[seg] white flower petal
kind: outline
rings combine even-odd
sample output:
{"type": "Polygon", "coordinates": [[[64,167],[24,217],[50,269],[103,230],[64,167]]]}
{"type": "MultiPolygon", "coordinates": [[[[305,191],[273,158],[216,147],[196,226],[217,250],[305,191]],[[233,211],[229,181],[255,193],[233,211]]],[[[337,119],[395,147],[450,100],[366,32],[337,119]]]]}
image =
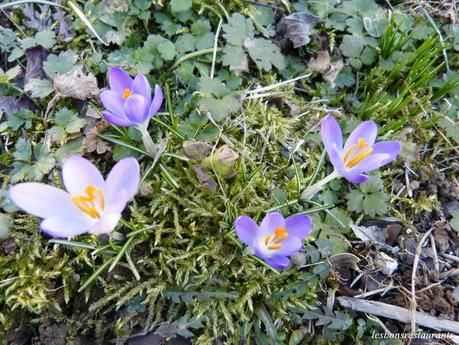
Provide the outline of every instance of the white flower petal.
{"type": "Polygon", "coordinates": [[[40,183],[21,183],[11,187],[9,191],[9,196],[14,203],[21,209],[30,214],[38,217],[45,218],[64,212],[69,212],[75,209],[68,193],[58,188],[40,183]]]}
{"type": "Polygon", "coordinates": [[[125,202],[133,198],[138,189],[140,178],[140,169],[137,160],[131,157],[129,157],[121,160],[113,167],[109,174],[105,183],[106,200],[109,205],[116,202],[119,197],[118,193],[122,190],[125,190],[125,202]]]}
{"type": "Polygon", "coordinates": [[[89,232],[93,234],[100,234],[109,233],[113,231],[117,225],[121,217],[121,213],[105,213],[99,220],[90,230],[89,232]]]}
{"type": "Polygon", "coordinates": [[[82,213],[80,213],[76,212],[67,212],[56,215],[47,218],[42,222],[40,226],[43,232],[44,232],[50,236],[55,237],[66,238],[75,236],[89,231],[93,227],[97,220],[86,216],[82,213]]]}
{"type": "Polygon", "coordinates": [[[64,184],[68,192],[73,195],[84,195],[86,187],[90,185],[103,189],[104,187],[104,180],[98,169],[88,160],[78,156],[72,156],[64,161],[62,171],[64,184]]]}

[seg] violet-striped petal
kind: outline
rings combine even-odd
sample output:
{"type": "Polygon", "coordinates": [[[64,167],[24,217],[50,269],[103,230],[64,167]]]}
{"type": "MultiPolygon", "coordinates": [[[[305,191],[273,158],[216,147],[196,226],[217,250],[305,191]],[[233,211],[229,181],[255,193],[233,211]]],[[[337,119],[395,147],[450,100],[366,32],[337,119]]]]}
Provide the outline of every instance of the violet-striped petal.
{"type": "Polygon", "coordinates": [[[73,156],[64,160],[62,171],[64,185],[69,193],[73,195],[86,195],[85,189],[90,185],[104,190],[105,184],[104,180],[98,169],[89,161],[79,156],[73,156]]]}
{"type": "Polygon", "coordinates": [[[73,212],[63,212],[55,209],[55,214],[52,216],[47,218],[41,222],[40,226],[41,230],[47,234],[52,237],[67,238],[79,235],[86,232],[93,226],[97,223],[97,220],[84,215],[83,213],[75,211],[73,212]]]}
{"type": "Polygon", "coordinates": [[[237,218],[235,223],[235,227],[237,235],[242,242],[250,246],[254,241],[258,231],[258,225],[250,217],[246,216],[241,216],[237,218]]]}
{"type": "Polygon", "coordinates": [[[386,164],[386,162],[391,161],[391,155],[383,153],[379,153],[377,154],[373,154],[366,158],[351,170],[355,172],[357,173],[362,172],[369,172],[378,168],[386,164]]]}
{"type": "Polygon", "coordinates": [[[138,74],[135,78],[132,84],[132,91],[134,94],[138,94],[142,96],[146,99],[148,105],[151,101],[151,88],[149,83],[146,77],[142,74],[138,74]]]}
{"type": "Polygon", "coordinates": [[[396,141],[382,141],[384,142],[379,142],[374,144],[373,147],[373,154],[377,154],[382,153],[389,154],[390,157],[383,163],[383,165],[387,164],[392,161],[396,159],[399,154],[400,154],[402,147],[400,143],[396,141]]]}
{"type": "Polygon", "coordinates": [[[54,187],[39,183],[29,182],[31,183],[23,183],[12,186],[9,190],[9,196],[14,203],[22,210],[32,215],[42,218],[46,218],[56,213],[56,210],[67,212],[74,210],[75,208],[70,198],[70,195],[64,191],[54,187]]]}
{"type": "Polygon", "coordinates": [[[129,157],[121,160],[114,166],[108,175],[105,184],[106,199],[110,205],[118,199],[119,199],[118,193],[122,190],[124,190],[126,194],[125,196],[126,200],[132,199],[137,192],[140,179],[140,170],[139,165],[136,159],[131,157],[129,157]]]}
{"type": "Polygon", "coordinates": [[[102,111],[102,113],[107,122],[108,122],[114,125],[121,126],[127,126],[131,125],[132,122],[123,114],[121,115],[115,115],[115,114],[108,111],[102,111]]]}
{"type": "Polygon", "coordinates": [[[105,108],[112,113],[115,114],[120,117],[125,117],[125,112],[123,107],[124,101],[120,94],[112,90],[104,90],[100,95],[101,100],[105,108]]]}
{"type": "Polygon", "coordinates": [[[373,145],[376,139],[377,133],[377,127],[376,122],[370,121],[363,122],[352,131],[345,144],[343,150],[345,152],[353,145],[357,145],[359,138],[362,138],[369,146],[373,145]]]}
{"type": "Polygon", "coordinates": [[[127,73],[123,70],[117,67],[111,67],[108,74],[109,83],[111,90],[115,91],[121,95],[123,92],[125,88],[131,89],[133,81],[129,74],[127,73]]]}
{"type": "Polygon", "coordinates": [[[285,224],[287,231],[289,237],[296,237],[301,239],[305,237],[310,233],[312,226],[312,222],[309,216],[298,214],[290,216],[285,219],[285,224]]]}
{"type": "Polygon", "coordinates": [[[275,269],[280,270],[286,269],[289,268],[290,264],[290,261],[288,257],[284,256],[276,256],[269,258],[265,259],[266,263],[267,263],[272,267],[275,269]]]}
{"type": "Polygon", "coordinates": [[[148,105],[146,100],[142,95],[135,94],[126,100],[123,106],[124,111],[128,119],[137,124],[142,124],[146,116],[145,115],[148,110],[148,105]]]}
{"type": "Polygon", "coordinates": [[[302,239],[299,238],[294,236],[290,236],[290,232],[289,235],[281,244],[281,248],[275,251],[275,255],[288,256],[289,256],[297,252],[303,247],[303,243],[302,239]]]}
{"type": "Polygon", "coordinates": [[[268,213],[264,218],[260,226],[260,235],[273,234],[275,229],[281,228],[285,226],[285,222],[283,217],[280,213],[276,212],[271,212],[273,213],[268,213]]]}
{"type": "Polygon", "coordinates": [[[149,117],[156,115],[160,108],[162,104],[163,100],[163,94],[162,90],[159,85],[156,85],[155,88],[155,94],[148,113],[149,117]]]}
{"type": "Polygon", "coordinates": [[[328,115],[322,120],[321,133],[321,138],[326,150],[328,151],[334,146],[340,151],[343,146],[343,141],[341,129],[338,123],[333,116],[328,115]]]}
{"type": "Polygon", "coordinates": [[[369,181],[370,177],[364,174],[350,170],[342,173],[341,173],[344,178],[350,182],[355,183],[364,183],[369,181]]]}

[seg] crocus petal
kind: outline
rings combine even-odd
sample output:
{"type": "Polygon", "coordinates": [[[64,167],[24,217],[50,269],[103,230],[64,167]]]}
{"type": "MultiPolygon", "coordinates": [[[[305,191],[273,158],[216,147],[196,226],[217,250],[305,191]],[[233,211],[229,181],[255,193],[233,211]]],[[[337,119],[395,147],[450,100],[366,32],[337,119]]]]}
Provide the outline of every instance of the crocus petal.
{"type": "Polygon", "coordinates": [[[59,213],[73,210],[75,207],[71,201],[69,194],[62,190],[57,188],[40,183],[35,183],[23,183],[12,186],[9,190],[9,196],[14,203],[21,209],[30,214],[42,218],[46,218],[59,213]]]}
{"type": "Polygon", "coordinates": [[[341,129],[338,123],[335,118],[328,114],[322,121],[321,132],[321,138],[327,152],[334,146],[340,151],[341,151],[343,145],[343,141],[341,129]]]}
{"type": "Polygon", "coordinates": [[[40,225],[41,230],[47,234],[52,237],[56,237],[65,238],[76,236],[86,232],[97,222],[97,220],[86,216],[80,212],[74,211],[72,212],[62,212],[45,219],[40,225]]]}
{"type": "Polygon", "coordinates": [[[265,259],[266,263],[267,263],[272,267],[275,269],[282,270],[288,268],[290,265],[290,261],[288,257],[284,256],[276,256],[269,258],[265,259]]]}
{"type": "Polygon", "coordinates": [[[107,111],[102,111],[102,113],[107,122],[108,122],[114,125],[121,126],[129,126],[133,123],[124,115],[124,110],[122,115],[115,115],[114,113],[107,111]]]}
{"type": "Polygon", "coordinates": [[[116,67],[112,67],[109,71],[108,76],[110,88],[115,91],[121,95],[124,89],[127,88],[131,89],[133,81],[129,74],[125,72],[125,71],[121,69],[116,67]]]}
{"type": "Polygon", "coordinates": [[[297,252],[303,247],[303,240],[297,237],[293,237],[289,236],[288,238],[284,240],[281,244],[281,248],[275,251],[275,255],[288,256],[289,256],[297,252]]]}
{"type": "Polygon", "coordinates": [[[69,193],[73,195],[84,195],[86,187],[90,185],[103,189],[104,189],[104,180],[98,169],[88,160],[78,156],[73,156],[64,160],[62,171],[64,185],[69,193]]]}
{"type": "Polygon", "coordinates": [[[281,228],[285,226],[285,221],[283,217],[280,213],[276,212],[271,212],[273,213],[268,213],[264,218],[260,226],[260,230],[257,235],[264,235],[273,233],[275,228],[281,228]]]}
{"type": "Polygon", "coordinates": [[[124,102],[123,98],[117,92],[110,90],[104,90],[100,95],[101,100],[105,108],[112,113],[117,115],[121,117],[124,116],[125,118],[125,114],[123,106],[124,102]]]}
{"type": "Polygon", "coordinates": [[[377,133],[377,126],[375,122],[371,121],[365,121],[355,128],[350,135],[347,140],[344,147],[343,152],[345,152],[349,149],[351,145],[358,143],[358,139],[361,138],[369,145],[373,145],[376,139],[377,133]]]}
{"type": "Polygon", "coordinates": [[[149,110],[148,115],[150,117],[156,115],[159,110],[163,101],[163,94],[162,90],[159,85],[156,85],[155,88],[155,94],[149,110]]]}
{"type": "Polygon", "coordinates": [[[126,195],[127,195],[126,190],[122,189],[124,190],[119,191],[116,195],[110,202],[106,209],[106,213],[120,213],[120,215],[125,208],[129,200],[126,195]]]}
{"type": "Polygon", "coordinates": [[[356,172],[352,170],[350,170],[341,174],[344,178],[350,182],[355,183],[364,183],[369,181],[370,177],[364,174],[356,172]]]}
{"type": "Polygon", "coordinates": [[[121,217],[121,213],[105,213],[99,220],[89,231],[89,233],[96,234],[104,234],[109,233],[113,231],[117,225],[121,217]]]}
{"type": "Polygon", "coordinates": [[[364,172],[369,172],[373,170],[377,169],[382,166],[385,165],[388,160],[390,161],[391,156],[388,154],[378,153],[380,154],[372,154],[357,165],[351,170],[357,173],[364,172]]]}
{"type": "Polygon", "coordinates": [[[235,223],[235,227],[237,235],[242,242],[249,246],[253,243],[258,231],[258,225],[248,216],[241,216],[237,218],[235,223]]]}
{"type": "Polygon", "coordinates": [[[305,215],[297,214],[287,217],[285,220],[285,224],[287,231],[289,237],[296,237],[302,239],[306,237],[310,232],[312,227],[312,221],[310,217],[305,215]]]}
{"type": "Polygon", "coordinates": [[[343,172],[347,170],[342,159],[341,154],[337,147],[333,144],[327,151],[328,156],[330,161],[335,169],[339,172],[343,172]]]}
{"type": "Polygon", "coordinates": [[[148,110],[148,105],[146,100],[142,95],[135,94],[127,99],[123,105],[124,111],[128,119],[135,123],[139,124],[143,123],[146,116],[145,115],[148,110]]]}
{"type": "Polygon", "coordinates": [[[125,195],[126,200],[132,199],[137,192],[140,179],[140,170],[139,165],[136,159],[131,157],[129,157],[121,160],[114,166],[107,177],[105,184],[106,199],[110,205],[121,190],[125,190],[126,196],[125,195]]]}
{"type": "Polygon", "coordinates": [[[382,141],[384,142],[379,142],[374,144],[373,146],[373,150],[372,154],[387,154],[391,157],[388,157],[386,161],[384,161],[383,165],[387,164],[392,161],[396,159],[399,154],[400,154],[402,147],[400,143],[396,141],[382,141]]]}
{"type": "Polygon", "coordinates": [[[151,88],[149,83],[147,79],[144,74],[139,73],[135,78],[132,84],[132,92],[135,94],[139,94],[145,98],[148,104],[150,104],[151,100],[151,88]]]}

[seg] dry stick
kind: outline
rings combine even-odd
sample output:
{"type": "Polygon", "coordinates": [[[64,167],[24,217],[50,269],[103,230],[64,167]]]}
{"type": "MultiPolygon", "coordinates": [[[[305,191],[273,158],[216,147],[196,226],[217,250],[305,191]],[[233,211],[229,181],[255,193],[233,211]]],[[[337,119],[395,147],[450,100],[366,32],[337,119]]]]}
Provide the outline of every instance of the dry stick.
{"type": "Polygon", "coordinates": [[[416,248],[414,260],[413,265],[411,280],[411,297],[412,301],[411,310],[411,331],[415,333],[416,321],[416,314],[417,316],[416,308],[417,306],[415,286],[416,282],[416,274],[422,249],[422,245],[433,230],[433,227],[425,233],[418,244],[416,248]]]}
{"type": "Polygon", "coordinates": [[[214,40],[213,53],[211,69],[210,75],[210,79],[213,79],[214,77],[215,71],[215,67],[217,52],[218,44],[218,40],[222,26],[223,21],[222,18],[220,18],[216,32],[214,40]]]}
{"type": "MultiPolygon", "coordinates": [[[[359,299],[351,297],[343,297],[338,297],[339,303],[344,307],[352,310],[397,320],[404,323],[410,323],[410,310],[397,306],[385,303],[359,299]]],[[[417,323],[422,326],[428,328],[440,331],[445,331],[459,334],[459,322],[448,320],[443,320],[421,312],[416,312],[417,323]]]]}

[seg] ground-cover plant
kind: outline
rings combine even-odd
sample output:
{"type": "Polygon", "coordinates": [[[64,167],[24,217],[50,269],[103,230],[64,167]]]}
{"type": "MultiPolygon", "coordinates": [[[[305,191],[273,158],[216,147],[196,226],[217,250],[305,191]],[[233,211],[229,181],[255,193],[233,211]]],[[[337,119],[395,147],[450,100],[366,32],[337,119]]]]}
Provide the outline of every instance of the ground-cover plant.
{"type": "MultiPolygon", "coordinates": [[[[378,301],[443,318],[456,318],[454,293],[457,250],[457,184],[458,30],[445,8],[432,2],[383,3],[370,0],[277,1],[273,2],[177,0],[167,1],[8,1],[0,5],[0,242],[0,334],[10,344],[20,339],[39,344],[131,343],[154,334],[165,338],[184,337],[196,344],[226,343],[231,344],[379,343],[370,337],[373,331],[404,332],[406,324],[388,318],[352,311],[341,306],[342,297],[353,296],[364,302],[378,301]],[[66,205],[95,222],[115,203],[115,217],[98,232],[78,223],[60,224],[50,237],[40,233],[39,218],[62,217],[66,205]],[[89,183],[85,169],[66,169],[75,158],[97,171],[97,181],[89,183]],[[68,188],[68,170],[76,181],[85,181],[76,192],[68,188]],[[413,255],[420,244],[419,266],[414,266],[413,255]],[[336,169],[344,179],[326,180],[336,169]],[[121,175],[115,174],[126,162],[131,162],[121,175]],[[375,124],[381,125],[376,145],[375,124]],[[53,192],[60,196],[48,203],[53,192]],[[40,187],[31,193],[27,186],[40,187]],[[278,222],[266,224],[273,216],[278,222]]],[[[418,331],[430,326],[415,322],[418,331]]]]}

